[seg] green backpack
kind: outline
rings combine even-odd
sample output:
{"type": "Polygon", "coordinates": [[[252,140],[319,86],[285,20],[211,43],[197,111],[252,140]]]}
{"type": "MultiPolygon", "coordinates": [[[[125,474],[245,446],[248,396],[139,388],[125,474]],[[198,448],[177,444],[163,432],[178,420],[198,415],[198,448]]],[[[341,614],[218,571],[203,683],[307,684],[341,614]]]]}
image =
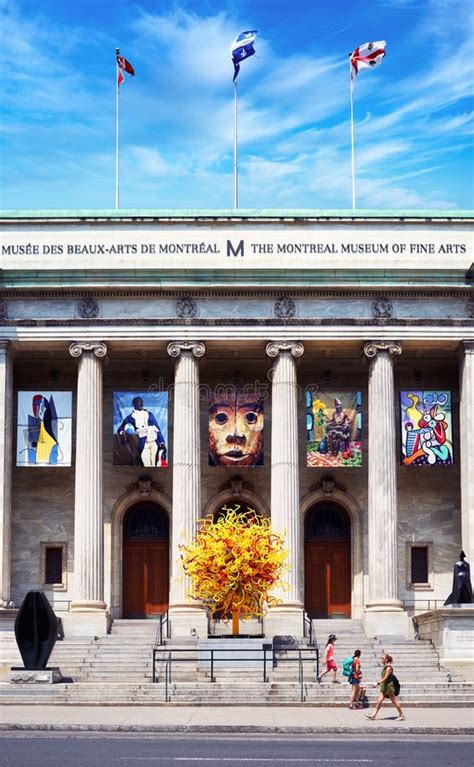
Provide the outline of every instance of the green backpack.
{"type": "Polygon", "coordinates": [[[351,656],[346,658],[345,658],[342,665],[342,670],[343,676],[349,677],[352,675],[353,671],[353,657],[351,656]]]}

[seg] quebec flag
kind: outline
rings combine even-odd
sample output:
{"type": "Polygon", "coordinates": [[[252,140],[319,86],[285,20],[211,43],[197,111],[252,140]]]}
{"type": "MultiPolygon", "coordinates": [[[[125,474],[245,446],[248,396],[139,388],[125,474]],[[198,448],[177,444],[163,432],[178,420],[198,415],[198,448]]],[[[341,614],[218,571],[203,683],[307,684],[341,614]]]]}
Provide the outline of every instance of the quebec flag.
{"type": "Polygon", "coordinates": [[[231,46],[231,54],[234,67],[234,74],[233,81],[235,81],[240,71],[240,62],[255,54],[254,45],[257,30],[247,31],[241,33],[234,41],[231,46]]]}

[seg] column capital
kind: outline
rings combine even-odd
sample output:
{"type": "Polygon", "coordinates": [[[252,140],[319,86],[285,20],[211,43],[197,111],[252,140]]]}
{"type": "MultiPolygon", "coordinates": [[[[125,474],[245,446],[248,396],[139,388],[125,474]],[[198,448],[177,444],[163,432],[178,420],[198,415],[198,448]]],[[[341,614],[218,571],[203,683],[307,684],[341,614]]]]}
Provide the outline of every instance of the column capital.
{"type": "Polygon", "coordinates": [[[11,357],[13,357],[15,353],[15,351],[12,343],[11,340],[7,339],[3,339],[1,340],[0,341],[0,352],[7,354],[11,357]]]}
{"type": "Polygon", "coordinates": [[[207,351],[204,343],[200,341],[171,341],[167,347],[167,351],[170,356],[177,359],[183,352],[190,352],[194,357],[199,358],[203,357],[207,351]]]}
{"type": "Polygon", "coordinates": [[[277,358],[281,352],[288,352],[295,358],[301,357],[304,353],[304,346],[301,342],[295,341],[272,341],[267,344],[266,349],[266,354],[271,358],[277,358]]]}
{"type": "Polygon", "coordinates": [[[402,344],[398,341],[369,341],[364,344],[364,355],[370,359],[375,358],[380,352],[387,352],[392,358],[401,355],[402,351],[402,344]]]}
{"type": "Polygon", "coordinates": [[[91,353],[100,358],[104,358],[107,353],[107,348],[106,344],[100,341],[88,341],[80,342],[75,341],[70,344],[69,348],[69,352],[72,357],[77,358],[81,357],[83,353],[91,353]]]}
{"type": "Polygon", "coordinates": [[[460,344],[460,351],[465,355],[474,353],[474,340],[462,340],[460,344]]]}

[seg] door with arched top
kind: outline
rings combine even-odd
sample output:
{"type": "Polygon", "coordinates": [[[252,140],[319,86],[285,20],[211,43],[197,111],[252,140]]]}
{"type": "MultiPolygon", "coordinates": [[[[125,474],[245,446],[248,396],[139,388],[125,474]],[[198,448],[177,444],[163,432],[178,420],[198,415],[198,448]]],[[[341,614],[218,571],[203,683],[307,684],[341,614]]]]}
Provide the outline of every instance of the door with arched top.
{"type": "Polygon", "coordinates": [[[123,618],[149,618],[167,611],[169,599],[169,527],[167,514],[159,505],[144,501],[131,507],[123,520],[123,618]]]}
{"type": "Polygon", "coordinates": [[[310,508],[306,516],[305,525],[305,607],[307,614],[314,618],[351,617],[351,532],[349,515],[341,505],[330,501],[322,501],[310,508]]]}

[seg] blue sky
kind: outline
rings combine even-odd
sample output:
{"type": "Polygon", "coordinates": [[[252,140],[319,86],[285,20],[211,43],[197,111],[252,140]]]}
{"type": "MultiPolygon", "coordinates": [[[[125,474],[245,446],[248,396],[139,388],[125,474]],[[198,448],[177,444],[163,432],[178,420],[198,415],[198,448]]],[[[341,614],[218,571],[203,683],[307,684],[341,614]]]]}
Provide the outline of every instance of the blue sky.
{"type": "Polygon", "coordinates": [[[233,70],[229,55],[230,42],[244,29],[259,29],[255,56],[242,64],[239,82],[240,208],[350,208],[351,200],[348,52],[370,40],[387,40],[387,57],[377,69],[360,73],[354,91],[358,207],[378,209],[474,209],[473,166],[474,0],[292,0],[202,0],[169,2],[165,0],[0,0],[2,47],[0,59],[0,208],[10,209],[114,208],[115,92],[115,46],[133,64],[136,74],[121,86],[121,208],[228,208],[232,206],[233,70]]]}

